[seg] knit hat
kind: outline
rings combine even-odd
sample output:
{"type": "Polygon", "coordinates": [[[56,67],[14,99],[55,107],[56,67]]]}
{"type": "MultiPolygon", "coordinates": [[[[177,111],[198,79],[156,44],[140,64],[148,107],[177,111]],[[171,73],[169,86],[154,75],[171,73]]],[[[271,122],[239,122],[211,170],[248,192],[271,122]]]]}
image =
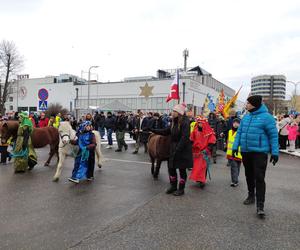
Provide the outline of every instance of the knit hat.
{"type": "Polygon", "coordinates": [[[181,115],[184,115],[186,107],[184,104],[178,104],[173,107],[173,111],[175,111],[181,115]]]}
{"type": "Polygon", "coordinates": [[[255,95],[248,97],[247,101],[256,108],[260,107],[262,103],[262,96],[258,95],[255,95]]]}

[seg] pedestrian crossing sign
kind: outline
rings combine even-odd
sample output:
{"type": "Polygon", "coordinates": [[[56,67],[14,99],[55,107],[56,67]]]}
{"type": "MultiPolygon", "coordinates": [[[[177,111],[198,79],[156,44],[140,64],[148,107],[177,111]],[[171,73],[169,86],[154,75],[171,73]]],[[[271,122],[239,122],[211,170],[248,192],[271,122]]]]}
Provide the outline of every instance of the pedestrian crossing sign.
{"type": "Polygon", "coordinates": [[[46,100],[39,100],[39,110],[44,111],[46,111],[48,108],[48,104],[46,100]]]}

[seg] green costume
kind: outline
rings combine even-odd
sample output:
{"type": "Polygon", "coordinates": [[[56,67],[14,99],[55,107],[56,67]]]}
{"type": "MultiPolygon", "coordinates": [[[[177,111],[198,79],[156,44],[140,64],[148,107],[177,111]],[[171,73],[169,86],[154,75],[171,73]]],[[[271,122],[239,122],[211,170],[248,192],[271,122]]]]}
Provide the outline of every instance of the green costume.
{"type": "Polygon", "coordinates": [[[30,121],[28,116],[25,112],[21,112],[21,114],[19,114],[20,123],[17,134],[17,138],[13,153],[13,157],[15,158],[14,164],[15,166],[15,171],[16,173],[20,172],[24,172],[28,169],[31,170],[37,163],[37,158],[31,139],[31,135],[33,130],[33,126],[31,121],[30,121]]]}

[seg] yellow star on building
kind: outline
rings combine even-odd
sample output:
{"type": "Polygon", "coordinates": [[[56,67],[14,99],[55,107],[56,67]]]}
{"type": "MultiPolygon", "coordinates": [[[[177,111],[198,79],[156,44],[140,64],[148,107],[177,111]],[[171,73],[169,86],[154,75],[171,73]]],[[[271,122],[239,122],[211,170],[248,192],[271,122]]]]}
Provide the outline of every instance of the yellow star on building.
{"type": "Polygon", "coordinates": [[[141,92],[139,96],[143,96],[147,99],[150,97],[148,96],[153,96],[152,89],[153,91],[154,86],[149,86],[147,82],[146,82],[145,86],[141,87],[140,86],[141,92]]]}

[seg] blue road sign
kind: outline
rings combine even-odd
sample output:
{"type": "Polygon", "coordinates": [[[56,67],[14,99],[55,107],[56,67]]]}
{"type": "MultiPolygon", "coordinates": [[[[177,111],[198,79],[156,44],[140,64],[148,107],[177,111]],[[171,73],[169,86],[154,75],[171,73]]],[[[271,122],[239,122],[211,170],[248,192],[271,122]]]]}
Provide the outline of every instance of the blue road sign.
{"type": "Polygon", "coordinates": [[[45,101],[48,99],[49,95],[48,91],[46,90],[48,89],[43,88],[38,91],[38,96],[40,100],[45,101]]]}
{"type": "Polygon", "coordinates": [[[44,111],[46,111],[48,109],[48,105],[47,101],[43,100],[39,100],[39,110],[44,111]]]}

